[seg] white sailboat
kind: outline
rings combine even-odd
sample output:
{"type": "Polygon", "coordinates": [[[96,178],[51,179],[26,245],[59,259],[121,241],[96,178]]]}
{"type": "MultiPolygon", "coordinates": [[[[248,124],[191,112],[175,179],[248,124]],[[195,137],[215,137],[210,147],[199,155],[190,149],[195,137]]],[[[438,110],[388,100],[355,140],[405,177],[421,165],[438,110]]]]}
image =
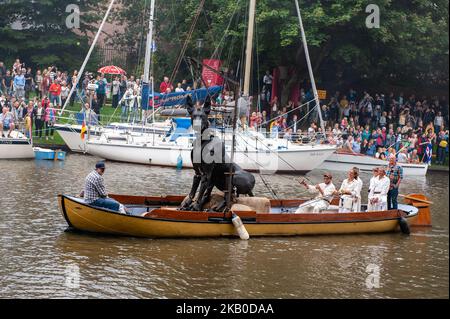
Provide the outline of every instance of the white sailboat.
{"type": "MultiPolygon", "coordinates": [[[[335,151],[335,147],[330,145],[297,145],[286,140],[265,138],[262,134],[250,131],[236,133],[235,162],[244,169],[250,171],[273,172],[306,173],[316,168],[335,151]]],[[[195,137],[185,134],[178,134],[176,130],[181,128],[176,126],[174,132],[162,140],[152,137],[136,139],[112,139],[108,133],[103,133],[99,139],[90,140],[86,143],[88,153],[110,160],[135,163],[165,166],[174,166],[192,167],[190,155],[195,137]]],[[[249,92],[251,56],[252,49],[253,29],[255,10],[255,0],[250,1],[250,20],[248,33],[244,90],[244,96],[248,96],[249,92]]],[[[231,132],[223,135],[227,145],[227,152],[231,152],[231,132]]],[[[152,19],[150,19],[150,30],[147,40],[151,40],[152,32],[152,19]]],[[[146,63],[146,71],[149,64],[146,63]]],[[[150,50],[149,45],[146,50],[150,50]]],[[[184,130],[189,129],[184,126],[184,130]]]]}
{"type": "MultiPolygon", "coordinates": [[[[195,137],[191,129],[181,128],[176,123],[185,122],[190,122],[190,119],[174,118],[174,131],[166,137],[147,135],[136,137],[129,135],[121,139],[115,138],[110,134],[104,132],[100,138],[87,141],[87,151],[91,154],[109,160],[151,165],[192,168],[191,153],[195,137]]],[[[328,158],[335,150],[335,146],[318,144],[304,145],[297,145],[287,140],[266,138],[260,133],[250,131],[236,132],[235,162],[245,170],[269,173],[306,173],[316,168],[328,158]]],[[[225,140],[227,153],[231,154],[232,132],[221,133],[217,130],[215,134],[225,140]]]]}
{"type": "MultiPolygon", "coordinates": [[[[363,171],[370,171],[376,167],[384,167],[388,165],[388,161],[369,156],[347,152],[341,151],[336,151],[322,164],[318,168],[323,169],[341,171],[347,171],[353,167],[357,167],[363,171]]],[[[409,176],[425,176],[427,172],[428,168],[427,164],[420,163],[416,164],[410,163],[403,163],[397,162],[403,169],[404,175],[409,176]]]]}
{"type": "MultiPolygon", "coordinates": [[[[170,122],[159,122],[149,123],[143,126],[142,125],[126,123],[118,123],[113,122],[106,126],[97,125],[89,127],[89,139],[94,140],[99,138],[104,133],[129,135],[131,134],[136,135],[151,134],[162,135],[166,135],[170,129],[170,122]]],[[[81,135],[82,125],[78,124],[55,124],[55,129],[72,152],[76,152],[81,153],[86,152],[86,145],[87,139],[82,139],[81,135]]]]}
{"type": "Polygon", "coordinates": [[[12,131],[10,137],[6,138],[0,136],[0,159],[27,159],[34,158],[34,153],[31,141],[25,135],[18,131],[12,131]]]}

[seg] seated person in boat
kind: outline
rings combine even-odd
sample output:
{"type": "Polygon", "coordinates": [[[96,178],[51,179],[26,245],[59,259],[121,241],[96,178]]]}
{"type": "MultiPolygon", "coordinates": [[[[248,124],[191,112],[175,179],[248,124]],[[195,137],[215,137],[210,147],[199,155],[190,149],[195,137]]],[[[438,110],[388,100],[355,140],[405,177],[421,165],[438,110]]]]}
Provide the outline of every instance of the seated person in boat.
{"type": "Polygon", "coordinates": [[[378,170],[378,176],[374,180],[373,184],[371,187],[368,198],[368,211],[382,211],[387,209],[387,194],[389,190],[390,184],[390,179],[386,175],[385,169],[380,167],[378,170]]]}
{"type": "Polygon", "coordinates": [[[7,137],[10,137],[11,133],[15,128],[13,114],[8,110],[10,109],[6,106],[2,108],[2,112],[0,115],[0,137],[3,137],[3,130],[7,130],[9,131],[7,137]]]}
{"type": "Polygon", "coordinates": [[[311,185],[307,184],[304,180],[299,184],[301,184],[312,193],[318,193],[315,199],[306,202],[300,205],[295,213],[308,213],[310,212],[317,213],[328,208],[330,204],[336,189],[332,181],[332,175],[329,173],[325,173],[323,177],[325,182],[315,185],[311,185]]]}
{"type": "Polygon", "coordinates": [[[357,172],[353,168],[348,171],[348,178],[343,181],[341,186],[339,190],[335,191],[335,195],[339,195],[340,197],[339,212],[354,212],[358,211],[358,198],[360,198],[360,192],[357,172]]]}
{"type": "Polygon", "coordinates": [[[86,177],[84,189],[80,195],[80,196],[84,197],[85,202],[90,205],[98,207],[105,208],[125,214],[127,213],[124,206],[115,200],[108,197],[105,186],[103,177],[105,170],[105,162],[97,162],[94,170],[86,177]]]}

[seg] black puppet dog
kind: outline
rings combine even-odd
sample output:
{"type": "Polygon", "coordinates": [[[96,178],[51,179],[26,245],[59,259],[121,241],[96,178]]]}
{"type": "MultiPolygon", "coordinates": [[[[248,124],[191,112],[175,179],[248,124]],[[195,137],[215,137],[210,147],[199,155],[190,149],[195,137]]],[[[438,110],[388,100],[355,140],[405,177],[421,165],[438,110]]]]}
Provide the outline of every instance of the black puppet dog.
{"type": "MultiPolygon", "coordinates": [[[[194,147],[191,152],[191,158],[195,174],[191,190],[188,197],[182,204],[181,210],[186,210],[201,211],[203,207],[208,201],[214,186],[220,190],[225,192],[227,185],[227,173],[229,173],[231,164],[233,170],[232,189],[235,196],[244,195],[254,196],[252,191],[255,185],[255,177],[250,173],[245,171],[235,163],[231,163],[229,158],[225,150],[225,144],[220,138],[215,136],[209,127],[208,115],[211,110],[211,97],[208,95],[205,100],[203,107],[194,107],[191,97],[189,95],[186,100],[186,108],[191,117],[191,122],[196,134],[196,140],[194,143],[194,147]],[[200,184],[199,192],[195,203],[193,200],[200,184]]],[[[225,209],[225,198],[224,201],[216,207],[217,212],[225,209]]]]}

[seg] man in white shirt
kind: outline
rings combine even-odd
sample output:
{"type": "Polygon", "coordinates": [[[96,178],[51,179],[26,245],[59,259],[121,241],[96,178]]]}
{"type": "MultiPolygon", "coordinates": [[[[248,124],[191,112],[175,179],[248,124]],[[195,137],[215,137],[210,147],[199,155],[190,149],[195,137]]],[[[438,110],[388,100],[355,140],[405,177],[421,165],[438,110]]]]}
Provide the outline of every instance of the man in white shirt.
{"type": "Polygon", "coordinates": [[[295,213],[318,213],[322,210],[327,209],[331,202],[333,195],[336,190],[335,186],[332,182],[332,175],[329,173],[325,173],[323,177],[324,177],[324,182],[316,185],[311,185],[307,184],[304,180],[299,184],[301,184],[312,193],[318,193],[315,199],[306,202],[300,205],[295,213]]]}
{"type": "Polygon", "coordinates": [[[373,189],[374,188],[374,184],[376,180],[378,177],[378,167],[374,167],[372,171],[373,175],[370,180],[369,185],[369,190],[368,188],[369,195],[370,193],[373,189]]]}
{"type": "Polygon", "coordinates": [[[363,183],[359,176],[360,175],[360,171],[359,168],[355,167],[353,167],[353,169],[356,175],[356,179],[358,184],[357,192],[357,196],[355,206],[356,204],[355,211],[361,211],[361,195],[363,184],[363,183]]]}
{"type": "Polygon", "coordinates": [[[374,181],[373,186],[370,190],[368,198],[368,211],[381,211],[387,209],[387,194],[389,190],[390,183],[390,179],[386,175],[386,171],[382,168],[378,168],[378,177],[374,181]]]}

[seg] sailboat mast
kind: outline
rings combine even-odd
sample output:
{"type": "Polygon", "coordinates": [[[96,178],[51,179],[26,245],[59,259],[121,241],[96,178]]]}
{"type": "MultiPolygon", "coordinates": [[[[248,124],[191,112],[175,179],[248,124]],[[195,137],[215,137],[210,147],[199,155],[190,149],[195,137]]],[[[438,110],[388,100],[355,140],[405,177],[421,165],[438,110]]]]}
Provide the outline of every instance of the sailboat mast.
{"type": "Polygon", "coordinates": [[[60,116],[62,114],[69,103],[74,92],[84,72],[84,70],[92,53],[101,33],[108,17],[112,8],[114,4],[115,0],[111,0],[111,1],[104,17],[97,32],[88,52],[82,65],[78,72],[76,79],[62,108],[59,112],[60,116]]]}
{"type": "Polygon", "coordinates": [[[250,84],[251,73],[252,59],[253,46],[254,26],[255,16],[256,4],[256,0],[250,0],[249,9],[249,20],[247,36],[246,51],[245,72],[244,76],[244,80],[243,95],[245,96],[249,96],[250,84]]]}
{"type": "Polygon", "coordinates": [[[151,0],[150,12],[149,29],[147,37],[146,48],[145,56],[144,73],[144,82],[148,84],[149,83],[150,67],[151,56],[152,50],[153,30],[154,14],[155,0],[151,0]]]}
{"type": "Polygon", "coordinates": [[[309,74],[312,87],[315,100],[318,113],[320,122],[321,130],[322,128],[322,133],[325,134],[325,130],[324,123],[322,117],[319,98],[318,96],[318,92],[317,91],[310,59],[306,38],[302,21],[300,9],[298,1],[299,0],[295,0],[296,7],[299,20],[299,24],[303,43],[309,74]]]}
{"type": "MultiPolygon", "coordinates": [[[[144,65],[144,73],[142,89],[142,106],[146,105],[145,108],[148,108],[149,100],[149,90],[150,68],[152,49],[153,35],[154,13],[155,4],[155,0],[151,0],[150,9],[149,29],[146,42],[145,60],[144,65]]],[[[143,125],[147,119],[146,116],[143,120],[143,125]]],[[[151,94],[154,94],[153,89],[151,94]]]]}

